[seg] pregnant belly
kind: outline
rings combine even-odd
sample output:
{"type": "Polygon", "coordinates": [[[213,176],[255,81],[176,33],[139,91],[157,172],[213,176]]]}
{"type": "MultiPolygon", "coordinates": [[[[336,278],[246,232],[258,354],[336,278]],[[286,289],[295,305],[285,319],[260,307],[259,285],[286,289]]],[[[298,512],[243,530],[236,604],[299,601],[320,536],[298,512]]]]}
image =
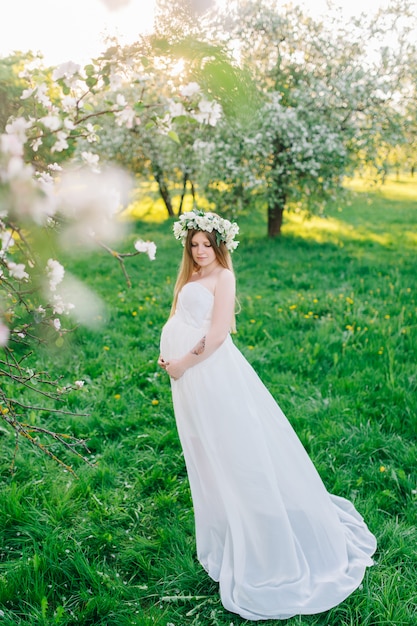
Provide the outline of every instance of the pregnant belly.
{"type": "Polygon", "coordinates": [[[191,350],[206,333],[206,329],[193,327],[178,318],[175,316],[168,320],[162,330],[160,342],[160,351],[161,355],[166,361],[174,358],[179,358],[191,350]]]}

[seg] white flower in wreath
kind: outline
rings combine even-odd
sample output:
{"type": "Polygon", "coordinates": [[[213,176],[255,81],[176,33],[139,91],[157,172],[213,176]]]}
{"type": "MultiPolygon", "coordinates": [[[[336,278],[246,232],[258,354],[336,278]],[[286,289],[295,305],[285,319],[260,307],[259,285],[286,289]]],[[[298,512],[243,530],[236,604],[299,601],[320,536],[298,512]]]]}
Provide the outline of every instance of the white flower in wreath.
{"type": "Polygon", "coordinates": [[[174,235],[177,240],[181,240],[182,245],[184,245],[188,230],[193,229],[208,232],[216,231],[218,243],[222,240],[225,244],[230,253],[237,248],[239,242],[234,240],[239,231],[238,225],[210,212],[204,213],[203,211],[195,210],[181,215],[179,221],[174,224],[173,229],[174,235]]]}

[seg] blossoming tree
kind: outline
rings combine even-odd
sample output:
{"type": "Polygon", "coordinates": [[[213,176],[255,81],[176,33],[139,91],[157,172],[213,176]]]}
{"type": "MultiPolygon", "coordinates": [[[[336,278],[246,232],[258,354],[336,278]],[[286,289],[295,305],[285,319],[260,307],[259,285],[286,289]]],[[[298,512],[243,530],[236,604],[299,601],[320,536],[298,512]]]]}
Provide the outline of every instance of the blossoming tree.
{"type": "Polygon", "coordinates": [[[280,233],[284,208],[295,206],[311,211],[322,210],[324,202],[341,190],[341,181],[359,168],[367,166],[383,173],[386,160],[381,150],[382,145],[388,155],[391,147],[404,144],[403,134],[409,125],[406,121],[405,108],[414,89],[413,69],[415,65],[416,47],[410,36],[411,23],[416,23],[407,1],[371,17],[362,16],[347,23],[335,18],[331,23],[309,17],[296,7],[278,8],[273,0],[244,1],[229,4],[225,13],[212,24],[209,37],[225,41],[239,66],[248,68],[258,89],[260,101],[256,114],[244,123],[220,123],[209,142],[196,144],[197,154],[204,163],[200,181],[207,194],[229,206],[242,204],[255,193],[263,199],[268,211],[268,233],[272,238],[280,233]],[[392,44],[395,38],[395,45],[387,46],[388,33],[392,44]]]}
{"type": "MultiPolygon", "coordinates": [[[[0,416],[8,428],[48,454],[56,458],[42,440],[43,435],[51,437],[80,456],[85,442],[48,430],[46,426],[30,423],[25,415],[43,407],[25,399],[35,393],[49,403],[48,411],[63,411],[62,407],[54,408],[67,392],[82,388],[83,380],[64,383],[50,375],[32,368],[31,355],[42,342],[62,345],[65,333],[70,332],[76,324],[85,322],[95,309],[99,301],[77,278],[68,275],[58,252],[74,245],[81,247],[100,245],[109,251],[119,262],[125,277],[129,281],[124,258],[146,253],[152,261],[155,257],[155,243],[137,240],[131,252],[119,253],[113,249],[124,233],[124,226],[117,216],[129,201],[133,178],[119,166],[102,163],[93,149],[100,129],[100,120],[107,116],[112,117],[117,126],[131,129],[140,124],[151,109],[154,133],[172,133],[170,124],[179,111],[142,102],[148,78],[143,67],[132,64],[129,55],[116,55],[113,50],[83,68],[70,61],[50,71],[32,62],[21,69],[19,77],[26,84],[20,95],[22,105],[18,114],[8,120],[0,138],[0,378],[0,416]],[[92,149],[77,151],[77,145],[82,139],[92,149]]],[[[191,115],[198,119],[202,113],[191,108],[180,112],[182,116],[191,115]]]]}

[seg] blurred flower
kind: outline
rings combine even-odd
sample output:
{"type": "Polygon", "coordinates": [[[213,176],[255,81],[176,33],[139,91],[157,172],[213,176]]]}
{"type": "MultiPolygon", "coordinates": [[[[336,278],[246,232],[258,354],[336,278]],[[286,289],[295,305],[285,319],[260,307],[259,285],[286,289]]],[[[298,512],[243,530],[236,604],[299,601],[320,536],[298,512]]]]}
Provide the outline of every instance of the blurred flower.
{"type": "Polygon", "coordinates": [[[13,262],[8,262],[7,265],[10,275],[11,276],[19,280],[21,280],[29,278],[29,274],[25,271],[25,264],[21,263],[22,264],[17,264],[13,262]]]}
{"type": "Polygon", "coordinates": [[[13,134],[4,134],[0,136],[0,151],[6,154],[9,154],[13,156],[20,157],[22,156],[24,151],[23,147],[24,143],[19,137],[13,134]]]}
{"type": "Polygon", "coordinates": [[[81,389],[84,385],[85,384],[83,380],[77,380],[74,382],[74,386],[78,389],[81,389]]]}
{"type": "Polygon", "coordinates": [[[56,291],[57,285],[61,283],[63,279],[65,274],[65,270],[63,266],[57,261],[53,259],[49,259],[47,263],[46,269],[46,273],[49,280],[49,287],[51,291],[56,291]]]}
{"type": "Polygon", "coordinates": [[[0,233],[1,246],[0,257],[5,255],[4,254],[8,251],[9,248],[13,246],[15,242],[11,232],[10,232],[6,230],[0,233]]]}
{"type": "Polygon", "coordinates": [[[61,328],[61,321],[57,318],[56,317],[53,321],[53,325],[58,332],[61,328]]]}
{"type": "Polygon", "coordinates": [[[123,94],[117,94],[116,99],[117,106],[124,107],[127,105],[127,102],[123,94]]]}
{"type": "Polygon", "coordinates": [[[58,80],[64,78],[72,78],[74,74],[78,73],[82,67],[72,61],[67,62],[63,63],[56,67],[53,72],[52,76],[53,80],[58,80]]]}
{"type": "Polygon", "coordinates": [[[114,113],[115,121],[118,126],[124,126],[128,129],[132,129],[136,125],[140,124],[140,118],[138,118],[136,112],[132,107],[128,105],[122,110],[114,113]]]}
{"type": "Polygon", "coordinates": [[[61,101],[63,111],[68,112],[72,111],[77,105],[77,101],[76,98],[68,95],[67,95],[62,98],[62,103],[61,101]]]}
{"type": "Polygon", "coordinates": [[[1,321],[0,322],[0,347],[4,347],[7,345],[10,334],[9,328],[1,321]]]}
{"type": "Polygon", "coordinates": [[[155,260],[157,247],[156,246],[154,242],[150,241],[137,240],[134,245],[135,249],[139,252],[143,253],[147,253],[150,260],[155,260]]]}
{"type": "Polygon", "coordinates": [[[6,132],[8,135],[12,135],[18,138],[23,144],[27,139],[26,130],[32,127],[32,122],[27,120],[23,117],[19,117],[11,120],[6,126],[6,132]]]}
{"type": "Polygon", "coordinates": [[[64,313],[69,314],[71,311],[71,316],[80,324],[92,328],[99,326],[103,317],[103,304],[100,298],[88,287],[82,282],[74,277],[66,273],[53,298],[52,304],[54,308],[54,312],[59,314],[64,313]]]}
{"type": "Polygon", "coordinates": [[[171,101],[169,105],[169,110],[171,117],[175,118],[176,117],[182,116],[187,114],[186,110],[182,103],[178,102],[171,101]]]}
{"type": "Polygon", "coordinates": [[[85,163],[89,166],[90,166],[93,172],[99,173],[99,166],[98,168],[99,160],[99,155],[93,153],[88,151],[84,151],[82,152],[81,153],[81,157],[84,163],[85,163]]]}
{"type": "Polygon", "coordinates": [[[37,88],[34,93],[34,96],[39,103],[43,104],[46,108],[50,108],[52,104],[47,94],[48,89],[47,84],[43,83],[39,85],[38,84],[37,88]]]}
{"type": "Polygon", "coordinates": [[[59,130],[57,129],[61,127],[61,122],[60,118],[56,115],[49,115],[47,116],[39,119],[39,122],[43,124],[46,128],[52,131],[59,130]]]}
{"type": "Polygon", "coordinates": [[[67,302],[65,302],[61,295],[57,294],[53,294],[50,298],[50,302],[52,306],[53,312],[55,314],[67,314],[74,308],[74,304],[67,302]]]}
{"type": "Polygon", "coordinates": [[[190,98],[200,92],[200,86],[195,82],[191,82],[186,85],[180,88],[180,93],[182,96],[190,98]]]}
{"type": "Polygon", "coordinates": [[[198,107],[200,112],[194,114],[193,116],[198,122],[202,123],[206,123],[212,126],[216,126],[217,122],[218,122],[222,115],[222,108],[220,104],[213,101],[201,100],[198,107]]]}
{"type": "Polygon", "coordinates": [[[87,167],[83,167],[79,169],[68,169],[63,172],[56,189],[59,212],[67,219],[67,225],[62,233],[61,243],[72,250],[75,242],[88,247],[95,245],[95,240],[107,242],[119,239],[124,231],[124,226],[121,221],[116,220],[117,213],[127,204],[132,183],[131,177],[124,171],[116,167],[103,167],[100,172],[94,171],[87,167]]]}
{"type": "Polygon", "coordinates": [[[101,0],[102,3],[110,10],[118,10],[123,7],[127,6],[130,2],[132,0],[101,0]]]}
{"type": "Polygon", "coordinates": [[[51,152],[61,152],[69,147],[69,145],[67,141],[68,135],[66,132],[62,131],[58,131],[56,135],[56,139],[57,139],[55,143],[51,148],[51,152]]]}
{"type": "Polygon", "coordinates": [[[22,100],[29,98],[34,92],[36,88],[27,88],[29,89],[24,89],[20,97],[22,100]]]}

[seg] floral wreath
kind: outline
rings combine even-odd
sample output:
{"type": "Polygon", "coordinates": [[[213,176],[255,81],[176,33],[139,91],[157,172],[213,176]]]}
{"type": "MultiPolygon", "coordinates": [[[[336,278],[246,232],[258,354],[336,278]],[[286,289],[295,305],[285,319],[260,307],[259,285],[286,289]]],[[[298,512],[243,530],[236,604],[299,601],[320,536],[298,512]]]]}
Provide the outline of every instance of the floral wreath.
{"type": "Polygon", "coordinates": [[[235,223],[221,217],[210,212],[206,213],[197,209],[180,215],[179,221],[175,222],[173,227],[174,235],[177,240],[181,240],[182,245],[184,246],[188,230],[192,229],[201,231],[210,232],[215,231],[217,246],[222,241],[224,242],[228,251],[231,252],[237,248],[239,241],[233,240],[239,231],[239,226],[235,223]]]}

